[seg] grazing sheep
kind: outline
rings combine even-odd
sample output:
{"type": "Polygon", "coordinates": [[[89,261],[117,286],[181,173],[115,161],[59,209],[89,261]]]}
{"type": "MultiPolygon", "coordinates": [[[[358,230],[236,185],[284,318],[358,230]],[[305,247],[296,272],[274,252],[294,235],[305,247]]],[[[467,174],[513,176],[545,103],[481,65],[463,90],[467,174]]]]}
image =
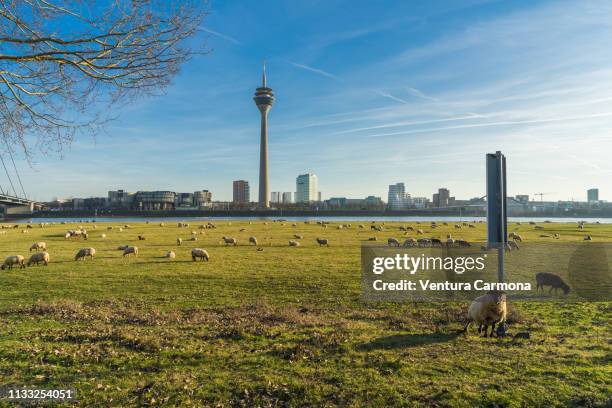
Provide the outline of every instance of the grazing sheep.
{"type": "Polygon", "coordinates": [[[108,225],[107,230],[109,230],[109,231],[113,229],[113,226],[109,226],[108,225]]]}
{"type": "Polygon", "coordinates": [[[407,226],[406,229],[406,231],[414,231],[414,228],[411,226],[407,226]]]}
{"type": "Polygon", "coordinates": [[[134,246],[130,246],[124,249],[123,256],[128,256],[132,254],[136,257],[138,256],[138,247],[134,246]]]}
{"type": "Polygon", "coordinates": [[[198,240],[197,236],[192,236],[190,239],[190,241],[196,241],[198,240]]]}
{"type": "Polygon", "coordinates": [[[590,235],[586,235],[584,238],[585,241],[592,241],[592,236],[590,235]]]}
{"type": "Polygon", "coordinates": [[[476,228],[476,226],[472,224],[468,224],[468,227],[471,228],[476,228]]]}
{"type": "Polygon", "coordinates": [[[438,247],[442,248],[443,245],[440,239],[436,238],[431,238],[430,240],[431,242],[431,246],[434,247],[438,247]]]}
{"type": "Polygon", "coordinates": [[[367,239],[369,240],[367,241],[377,241],[377,237],[371,237],[367,239]]]}
{"type": "Polygon", "coordinates": [[[300,244],[299,242],[294,240],[290,240],[289,242],[289,246],[297,247],[301,245],[300,244]]]}
{"type": "Polygon", "coordinates": [[[254,236],[250,236],[248,240],[250,244],[252,244],[256,246],[258,245],[257,238],[254,236]]]}
{"type": "Polygon", "coordinates": [[[366,227],[362,224],[360,224],[359,223],[358,228],[363,229],[366,227]]]}
{"type": "Polygon", "coordinates": [[[409,238],[405,240],[403,244],[403,247],[416,247],[417,245],[417,241],[413,238],[409,238]]]}
{"type": "Polygon", "coordinates": [[[399,247],[400,245],[399,241],[395,238],[388,238],[388,246],[394,246],[399,247]]]}
{"type": "Polygon", "coordinates": [[[302,239],[303,237],[302,235],[298,234],[294,234],[294,238],[297,239],[302,239]]]}
{"type": "Polygon", "coordinates": [[[328,239],[316,238],[316,240],[320,247],[321,246],[329,246],[329,244],[328,239]]]}
{"type": "Polygon", "coordinates": [[[176,241],[178,246],[181,246],[183,241],[182,238],[178,237],[176,241]]]}
{"type": "Polygon", "coordinates": [[[555,292],[556,294],[558,289],[562,289],[565,295],[569,294],[570,288],[562,279],[562,278],[554,274],[542,272],[535,275],[537,285],[536,286],[536,292],[540,289],[544,292],[544,286],[551,286],[549,292],[550,294],[554,288],[555,292]]]}
{"type": "Polygon", "coordinates": [[[75,261],[77,261],[81,259],[85,259],[85,257],[89,256],[92,260],[96,252],[95,248],[90,247],[86,247],[88,248],[83,248],[79,250],[75,256],[75,261]]]}
{"type": "Polygon", "coordinates": [[[422,248],[431,246],[431,240],[427,238],[420,238],[422,239],[418,239],[417,242],[418,246],[422,248]]]}
{"type": "Polygon", "coordinates": [[[146,238],[144,237],[146,236],[138,235],[138,240],[145,240],[146,238]]]}
{"type": "Polygon", "coordinates": [[[39,250],[46,251],[47,247],[45,242],[36,242],[32,244],[29,250],[30,250],[30,253],[33,250],[37,251],[39,250]]]}
{"type": "Polygon", "coordinates": [[[160,227],[164,227],[164,223],[162,222],[160,222],[159,225],[160,227]]]}
{"type": "Polygon", "coordinates": [[[509,234],[509,238],[513,239],[515,241],[521,242],[523,241],[522,237],[519,234],[512,232],[509,234]]]}
{"type": "Polygon", "coordinates": [[[193,248],[191,252],[193,262],[199,259],[202,261],[207,260],[205,261],[209,261],[209,255],[207,251],[200,248],[193,248]]]}
{"type": "Polygon", "coordinates": [[[69,239],[71,236],[72,235],[68,232],[66,232],[64,237],[65,239],[69,239]]]}
{"type": "Polygon", "coordinates": [[[536,222],[532,221],[531,222],[530,220],[529,225],[536,225],[536,222]]]}
{"type": "Polygon", "coordinates": [[[14,255],[12,256],[8,256],[0,268],[1,269],[3,270],[7,268],[12,269],[14,265],[19,265],[21,269],[22,268],[25,268],[25,258],[21,255],[14,255]]]}
{"type": "Polygon", "coordinates": [[[560,239],[560,235],[559,233],[555,233],[553,236],[554,239],[560,239]]]}
{"type": "Polygon", "coordinates": [[[235,238],[231,237],[227,237],[223,236],[222,238],[226,246],[232,244],[235,246],[237,245],[237,241],[235,238]]]}
{"type": "Polygon", "coordinates": [[[424,233],[425,232],[421,229],[417,229],[416,231],[417,235],[423,235],[424,233]]]}
{"type": "Polygon", "coordinates": [[[456,229],[460,229],[463,227],[461,225],[457,224],[455,224],[454,227],[456,229]]]}
{"type": "Polygon", "coordinates": [[[175,259],[176,257],[176,255],[174,251],[168,251],[167,253],[166,251],[165,257],[171,259],[175,259]]]}
{"type": "Polygon", "coordinates": [[[30,265],[35,264],[38,265],[42,261],[45,266],[49,264],[48,263],[50,259],[48,252],[44,251],[46,252],[38,252],[32,255],[28,261],[26,266],[32,266],[30,265]]]}
{"type": "Polygon", "coordinates": [[[491,325],[491,336],[493,336],[496,324],[502,324],[506,319],[507,310],[506,301],[506,293],[501,291],[491,291],[486,294],[478,297],[473,301],[469,307],[467,315],[468,320],[463,330],[466,334],[471,323],[478,323],[479,327],[478,332],[481,333],[484,325],[484,337],[488,337],[488,326],[491,325]]]}
{"type": "Polygon", "coordinates": [[[455,243],[460,247],[471,247],[472,245],[468,242],[464,240],[456,240],[455,243]]]}
{"type": "Polygon", "coordinates": [[[506,243],[506,250],[509,251],[515,250],[519,250],[519,248],[518,244],[514,241],[510,241],[506,243]]]}
{"type": "Polygon", "coordinates": [[[578,227],[581,231],[582,230],[584,229],[584,226],[581,224],[579,224],[578,227]]]}

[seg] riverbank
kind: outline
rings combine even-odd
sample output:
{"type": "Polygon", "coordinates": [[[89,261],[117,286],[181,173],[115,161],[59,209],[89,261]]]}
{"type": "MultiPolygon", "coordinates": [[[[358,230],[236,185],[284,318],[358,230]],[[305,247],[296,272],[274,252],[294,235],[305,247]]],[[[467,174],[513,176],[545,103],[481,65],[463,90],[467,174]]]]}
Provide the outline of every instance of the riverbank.
{"type": "MultiPolygon", "coordinates": [[[[454,217],[458,220],[469,219],[486,219],[486,211],[468,208],[434,208],[432,209],[418,209],[399,211],[343,210],[298,210],[294,209],[220,210],[183,210],[161,211],[109,210],[80,210],[58,211],[41,211],[28,215],[6,215],[6,220],[29,218],[35,219],[48,218],[81,218],[120,217],[151,218],[176,218],[180,219],[191,218],[233,218],[256,219],[289,218],[294,217],[307,219],[328,217],[352,219],[394,220],[409,219],[416,219],[416,217],[425,217],[429,219],[438,219],[454,217]]],[[[509,213],[509,217],[531,219],[608,219],[612,222],[612,210],[573,210],[569,211],[534,212],[514,211],[509,213]]]]}

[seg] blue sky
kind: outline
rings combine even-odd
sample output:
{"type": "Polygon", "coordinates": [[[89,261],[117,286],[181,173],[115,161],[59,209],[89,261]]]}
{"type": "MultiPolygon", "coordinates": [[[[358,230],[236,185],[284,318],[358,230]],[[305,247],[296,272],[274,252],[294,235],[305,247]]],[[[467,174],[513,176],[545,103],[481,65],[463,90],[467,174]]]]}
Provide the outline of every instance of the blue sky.
{"type": "Polygon", "coordinates": [[[600,187],[600,199],[612,200],[612,51],[612,3],[605,1],[319,1],[214,1],[198,41],[206,41],[212,53],[190,60],[164,96],[141,100],[118,112],[118,118],[101,136],[79,138],[62,157],[38,156],[31,168],[22,163],[20,169],[27,192],[34,198],[105,196],[108,189],[193,191],[208,188],[218,200],[231,199],[231,180],[245,179],[251,182],[252,199],[256,199],[259,149],[259,114],[251,98],[260,81],[262,59],[267,61],[268,83],[278,97],[270,115],[270,191],[295,191],[295,176],[310,171],[317,173],[324,199],[333,196],[362,197],[372,194],[386,197],[387,185],[402,181],[413,196],[430,196],[439,187],[448,187],[459,199],[484,195],[484,155],[501,149],[508,158],[509,194],[549,193],[544,199],[586,199],[586,188],[600,187]]]}

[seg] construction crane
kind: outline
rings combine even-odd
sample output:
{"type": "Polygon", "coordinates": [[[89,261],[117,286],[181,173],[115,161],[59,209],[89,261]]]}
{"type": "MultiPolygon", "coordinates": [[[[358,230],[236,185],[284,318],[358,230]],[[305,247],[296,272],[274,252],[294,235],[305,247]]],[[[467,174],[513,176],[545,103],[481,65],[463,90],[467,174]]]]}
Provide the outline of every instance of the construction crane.
{"type": "Polygon", "coordinates": [[[546,195],[550,194],[554,194],[554,192],[539,192],[541,193],[537,193],[533,194],[536,196],[540,196],[540,200],[542,203],[543,199],[543,196],[546,195]]]}

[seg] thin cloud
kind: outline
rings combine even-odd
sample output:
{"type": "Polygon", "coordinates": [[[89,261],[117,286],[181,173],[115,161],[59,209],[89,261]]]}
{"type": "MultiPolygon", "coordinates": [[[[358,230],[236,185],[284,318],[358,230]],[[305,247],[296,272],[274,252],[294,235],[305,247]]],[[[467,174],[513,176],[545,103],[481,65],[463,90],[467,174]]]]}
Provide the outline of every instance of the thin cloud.
{"type": "Polygon", "coordinates": [[[409,102],[405,100],[388,93],[380,90],[375,90],[376,93],[381,96],[395,101],[404,104],[409,104],[409,102]]]}
{"type": "Polygon", "coordinates": [[[432,97],[413,87],[406,87],[407,91],[411,94],[422,99],[423,99],[430,101],[436,102],[440,101],[436,98],[432,97]]]}
{"type": "Polygon", "coordinates": [[[397,132],[369,135],[367,137],[379,137],[394,136],[441,131],[447,130],[464,129],[486,127],[511,126],[515,125],[532,124],[556,122],[563,122],[581,120],[605,117],[612,117],[612,112],[608,113],[602,113],[570,117],[559,118],[539,119],[525,120],[505,121],[471,124],[442,127],[423,129],[419,129],[397,132]]]}
{"type": "Polygon", "coordinates": [[[200,31],[203,31],[212,35],[220,38],[235,44],[238,45],[244,45],[240,41],[233,37],[218,32],[207,28],[200,28],[200,31]]]}
{"type": "Polygon", "coordinates": [[[304,64],[300,64],[295,62],[290,61],[286,61],[290,64],[294,66],[326,77],[337,80],[340,78],[337,76],[321,69],[310,66],[304,64]]]}

